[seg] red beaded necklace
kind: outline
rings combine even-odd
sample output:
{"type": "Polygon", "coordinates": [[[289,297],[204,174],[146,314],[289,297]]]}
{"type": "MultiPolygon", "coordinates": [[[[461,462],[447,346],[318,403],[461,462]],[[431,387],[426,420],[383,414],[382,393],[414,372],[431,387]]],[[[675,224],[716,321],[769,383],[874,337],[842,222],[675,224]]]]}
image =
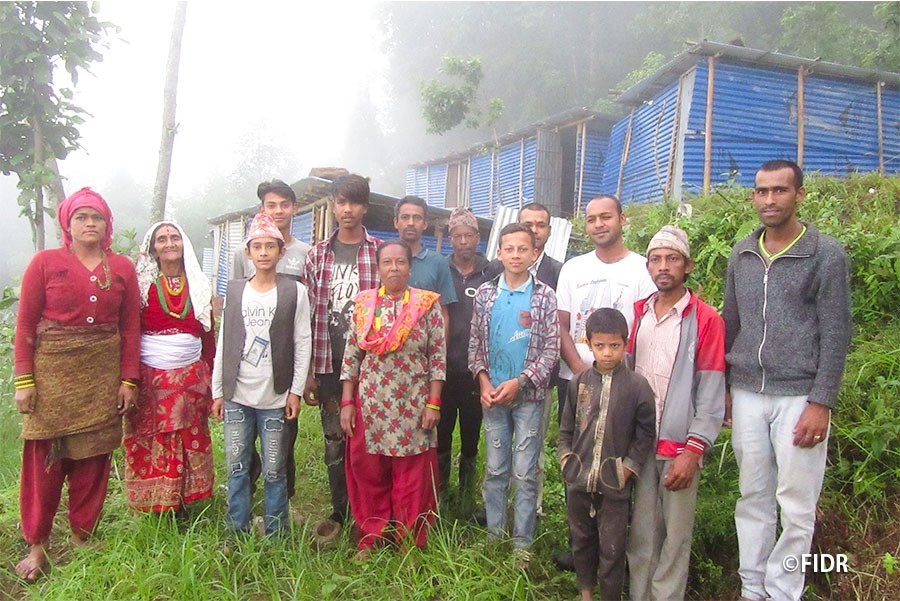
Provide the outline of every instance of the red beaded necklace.
{"type": "Polygon", "coordinates": [[[169,278],[160,274],[156,284],[159,302],[163,310],[172,317],[178,319],[184,319],[191,309],[190,295],[184,293],[187,289],[187,280],[185,276],[179,276],[179,282],[174,290],[170,285],[169,278]]]}

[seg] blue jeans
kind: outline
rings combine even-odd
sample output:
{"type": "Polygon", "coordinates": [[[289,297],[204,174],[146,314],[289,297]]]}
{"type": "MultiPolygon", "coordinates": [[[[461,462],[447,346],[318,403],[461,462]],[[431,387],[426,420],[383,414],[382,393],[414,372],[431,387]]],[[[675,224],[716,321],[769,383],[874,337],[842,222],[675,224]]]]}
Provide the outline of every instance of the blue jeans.
{"type": "Polygon", "coordinates": [[[287,442],[285,408],[267,409],[257,409],[230,401],[224,401],[224,425],[228,499],[227,520],[229,527],[240,532],[249,531],[250,525],[251,486],[250,472],[251,460],[257,435],[260,440],[265,506],[265,530],[268,535],[286,527],[288,515],[288,500],[286,482],[285,457],[282,451],[287,442]]]}
{"type": "Polygon", "coordinates": [[[510,405],[497,405],[485,410],[483,418],[485,438],[486,464],[483,488],[488,532],[490,536],[497,537],[505,530],[510,477],[515,481],[516,488],[514,510],[513,546],[523,548],[531,545],[534,535],[537,506],[537,473],[538,457],[543,451],[543,437],[542,420],[544,409],[544,402],[526,402],[517,400],[510,405]]]}

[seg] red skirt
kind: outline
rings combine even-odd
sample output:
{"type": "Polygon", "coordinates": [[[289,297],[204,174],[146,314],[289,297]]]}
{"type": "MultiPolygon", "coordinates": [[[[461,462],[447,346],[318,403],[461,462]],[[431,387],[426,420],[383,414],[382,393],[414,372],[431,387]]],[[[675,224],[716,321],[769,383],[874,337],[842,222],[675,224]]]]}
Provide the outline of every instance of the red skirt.
{"type": "Polygon", "coordinates": [[[125,434],[123,443],[126,461],[124,475],[129,504],[132,508],[143,511],[160,511],[177,509],[183,505],[212,495],[214,472],[211,440],[208,421],[211,408],[210,369],[202,359],[185,368],[163,370],[141,365],[141,386],[138,404],[125,421],[125,434]]]}

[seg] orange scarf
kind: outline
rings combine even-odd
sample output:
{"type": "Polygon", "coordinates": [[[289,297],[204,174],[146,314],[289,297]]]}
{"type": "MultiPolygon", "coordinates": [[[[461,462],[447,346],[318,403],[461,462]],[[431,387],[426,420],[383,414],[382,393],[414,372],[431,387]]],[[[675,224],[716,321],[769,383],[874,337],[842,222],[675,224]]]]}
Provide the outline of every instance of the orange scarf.
{"type": "Polygon", "coordinates": [[[363,291],[358,294],[355,301],[354,322],[358,345],[362,350],[380,355],[395,351],[402,347],[410,333],[422,316],[426,314],[439,299],[440,295],[434,292],[409,287],[406,291],[404,301],[389,330],[376,327],[376,314],[381,300],[386,293],[383,285],[381,288],[363,291]]]}

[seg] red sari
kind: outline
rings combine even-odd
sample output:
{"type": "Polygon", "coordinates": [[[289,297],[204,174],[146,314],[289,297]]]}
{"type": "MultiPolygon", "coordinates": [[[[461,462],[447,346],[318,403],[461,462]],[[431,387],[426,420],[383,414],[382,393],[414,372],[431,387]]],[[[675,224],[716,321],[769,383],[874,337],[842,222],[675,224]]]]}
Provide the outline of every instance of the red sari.
{"type": "MultiPolygon", "coordinates": [[[[141,363],[140,400],[125,421],[124,447],[126,460],[124,476],[130,507],[142,511],[161,511],[177,509],[190,502],[211,497],[214,475],[212,448],[208,421],[211,408],[211,364],[216,349],[213,332],[206,332],[191,309],[183,319],[164,310],[158,299],[156,284],[152,284],[147,297],[148,305],[141,311],[142,334],[191,334],[202,341],[201,359],[187,366],[173,369],[157,369],[141,363]]],[[[188,294],[186,285],[182,294],[188,294]]]]}

